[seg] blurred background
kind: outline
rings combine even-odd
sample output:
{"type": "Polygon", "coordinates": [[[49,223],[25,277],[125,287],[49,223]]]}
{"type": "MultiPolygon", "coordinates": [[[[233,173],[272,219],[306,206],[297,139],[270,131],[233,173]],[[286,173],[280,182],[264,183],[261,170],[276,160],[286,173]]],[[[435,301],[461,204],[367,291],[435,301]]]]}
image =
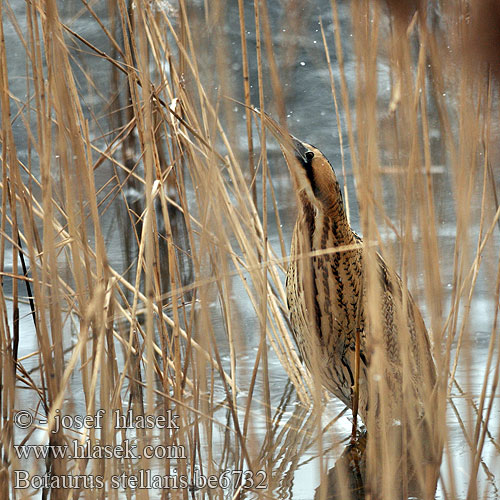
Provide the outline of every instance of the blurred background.
{"type": "MultiPolygon", "coordinates": [[[[500,409],[497,388],[500,365],[498,314],[499,307],[498,90],[495,47],[498,15],[495,1],[470,7],[467,2],[340,2],[322,0],[305,5],[297,0],[88,2],[84,0],[30,2],[4,1],[1,9],[2,189],[0,260],[2,285],[2,490],[22,499],[35,489],[15,490],[13,470],[27,470],[34,474],[102,474],[107,486],[95,489],[74,488],[71,498],[229,498],[248,497],[310,499],[348,443],[352,417],[339,400],[322,392],[302,367],[289,332],[284,287],[285,270],[296,213],[295,193],[278,145],[246,103],[267,112],[299,138],[315,145],[328,157],[341,184],[352,227],[380,250],[406,281],[431,332],[446,405],[445,450],[436,498],[498,498],[500,409]],[[75,440],[116,445],[128,438],[141,447],[148,443],[185,447],[188,459],[119,460],[21,459],[13,452],[13,444],[63,444],[75,440]],[[109,487],[110,475],[142,469],[165,475],[175,470],[192,477],[194,469],[219,476],[226,470],[263,470],[267,488],[241,491],[237,482],[215,490],[138,490],[109,487]],[[182,429],[118,432],[107,419],[104,429],[47,434],[56,410],[72,415],[92,415],[99,409],[161,414],[168,408],[178,414],[182,429]],[[30,409],[37,424],[27,430],[16,428],[13,417],[19,409],[30,409]]],[[[70,498],[63,490],[45,488],[41,498],[70,498]]]]}

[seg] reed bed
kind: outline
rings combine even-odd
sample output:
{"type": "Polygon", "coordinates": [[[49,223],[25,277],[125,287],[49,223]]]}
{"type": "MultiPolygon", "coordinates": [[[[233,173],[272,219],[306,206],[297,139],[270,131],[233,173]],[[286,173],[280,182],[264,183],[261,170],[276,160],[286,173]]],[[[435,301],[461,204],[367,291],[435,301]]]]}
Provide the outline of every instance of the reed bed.
{"type": "MultiPolygon", "coordinates": [[[[425,465],[410,472],[407,465],[424,463],[428,441],[444,448],[437,488],[437,498],[498,499],[500,412],[497,392],[500,364],[498,313],[500,289],[498,178],[498,82],[469,42],[476,29],[465,2],[429,6],[358,1],[341,5],[332,0],[322,12],[296,1],[130,2],[5,2],[0,5],[1,182],[0,291],[2,498],[96,499],[101,498],[314,498],[349,498],[409,498],[410,475],[424,498],[434,498],[432,473],[425,465]],[[260,112],[271,114],[283,128],[300,135],[298,117],[314,113],[317,129],[300,130],[329,155],[343,189],[352,225],[362,233],[368,260],[378,250],[397,271],[420,306],[432,338],[438,381],[431,405],[434,434],[408,446],[408,461],[399,462],[389,426],[368,427],[364,491],[349,493],[353,475],[339,460],[336,484],[328,480],[350,434],[349,412],[323,390],[319,379],[302,366],[290,334],[284,280],[294,215],[294,198],[283,158],[260,112]],[[308,83],[303,98],[294,100],[298,74],[308,83]],[[321,71],[297,73],[307,55],[321,71]]],[[[375,289],[370,292],[369,314],[375,324],[380,315],[375,289]]],[[[375,344],[374,370],[385,359],[375,344]]]]}

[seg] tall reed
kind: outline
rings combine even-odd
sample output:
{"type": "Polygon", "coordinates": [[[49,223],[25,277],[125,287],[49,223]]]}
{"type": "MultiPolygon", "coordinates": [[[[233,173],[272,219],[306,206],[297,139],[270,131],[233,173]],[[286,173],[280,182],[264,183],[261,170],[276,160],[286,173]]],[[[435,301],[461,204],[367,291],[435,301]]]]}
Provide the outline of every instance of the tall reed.
{"type": "MultiPolygon", "coordinates": [[[[299,2],[153,2],[59,3],[55,1],[6,2],[0,5],[1,182],[0,291],[2,493],[8,498],[27,498],[38,489],[42,498],[286,498],[306,490],[323,498],[333,498],[327,471],[341,454],[350,429],[344,409],[322,389],[321,381],[302,366],[290,335],[284,281],[295,200],[277,143],[250,107],[256,105],[296,135],[307,132],[290,118],[315,112],[317,130],[307,130],[308,140],[324,150],[320,140],[335,135],[332,163],[343,186],[352,225],[362,232],[368,257],[378,250],[397,271],[422,309],[432,340],[439,381],[432,403],[433,441],[445,447],[437,488],[440,498],[497,498],[499,414],[497,390],[500,367],[498,322],[500,271],[498,255],[497,83],[491,74],[474,70],[460,58],[469,35],[469,18],[458,0],[437,14],[429,8],[396,12],[377,2],[327,3],[321,14],[299,2]],[[112,449],[115,456],[74,458],[49,453],[46,459],[23,458],[18,445],[64,446],[77,444],[112,449]],[[300,59],[308,57],[320,70],[302,99],[311,109],[294,100],[300,59]],[[117,427],[116,412],[140,420],[143,415],[174,416],[169,425],[117,427]],[[189,488],[179,483],[181,474],[194,484],[200,476],[217,478],[217,487],[189,488]],[[325,116],[314,107],[315,99],[331,103],[325,116]],[[118,447],[135,446],[133,456],[119,456],[118,447]],[[170,480],[170,490],[152,482],[152,476],[170,480]],[[65,415],[73,425],[59,427],[60,416],[65,415]],[[84,428],[73,417],[89,415],[84,428]],[[141,476],[149,488],[137,488],[141,476]]],[[[410,476],[426,498],[432,498],[433,470],[407,467],[424,461],[428,443],[409,441],[407,462],[396,455],[388,424],[367,444],[365,492],[373,498],[399,498],[400,483],[406,495],[410,476]]],[[[340,475],[340,498],[350,498],[346,468],[340,475]]],[[[380,308],[373,298],[369,313],[376,323],[380,308]]]]}

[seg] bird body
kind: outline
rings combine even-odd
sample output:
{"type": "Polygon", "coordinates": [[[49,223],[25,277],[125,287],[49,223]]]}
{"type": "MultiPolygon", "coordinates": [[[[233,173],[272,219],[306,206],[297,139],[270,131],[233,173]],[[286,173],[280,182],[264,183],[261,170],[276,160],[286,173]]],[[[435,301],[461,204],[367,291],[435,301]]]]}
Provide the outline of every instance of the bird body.
{"type": "Polygon", "coordinates": [[[351,230],[339,233],[333,215],[318,214],[314,206],[303,198],[300,203],[299,213],[292,239],[290,262],[287,275],[287,298],[294,338],[304,361],[311,372],[319,368],[318,372],[325,387],[333,393],[347,405],[351,406],[351,389],[354,383],[354,365],[346,354],[355,349],[355,331],[362,286],[361,265],[361,250],[357,248],[341,251],[334,251],[339,248],[356,247],[357,241],[351,230]],[[303,258],[312,252],[331,249],[333,253],[315,255],[309,258],[303,258]]]}
{"type": "Polygon", "coordinates": [[[399,277],[377,253],[369,262],[375,271],[370,273],[366,254],[361,239],[351,228],[346,215],[340,187],[332,167],[324,155],[315,147],[293,138],[290,146],[284,152],[293,180],[298,202],[298,214],[292,240],[290,260],[286,281],[287,298],[294,338],[304,362],[313,375],[319,376],[322,384],[352,409],[355,381],[355,365],[356,331],[360,338],[359,413],[365,424],[369,407],[373,405],[377,414],[380,410],[380,398],[374,381],[380,381],[390,396],[385,398],[385,413],[393,419],[400,419],[404,400],[413,402],[416,409],[415,414],[421,414],[435,383],[435,369],[426,328],[418,308],[399,277]],[[368,313],[368,283],[375,275],[377,283],[373,284],[377,290],[376,305],[378,314],[368,313]]]}

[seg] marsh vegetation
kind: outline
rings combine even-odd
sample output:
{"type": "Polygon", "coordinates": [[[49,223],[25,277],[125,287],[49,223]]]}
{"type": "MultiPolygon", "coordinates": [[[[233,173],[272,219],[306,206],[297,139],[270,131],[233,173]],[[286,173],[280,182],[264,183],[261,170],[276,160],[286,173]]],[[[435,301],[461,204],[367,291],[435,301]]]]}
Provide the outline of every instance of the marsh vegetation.
{"type": "MultiPolygon", "coordinates": [[[[485,65],[473,65],[468,36],[474,32],[466,1],[434,2],[426,9],[389,11],[385,3],[321,1],[310,7],[296,0],[217,1],[3,1],[0,5],[1,186],[0,259],[1,491],[5,498],[86,498],[314,498],[328,498],[327,475],[349,440],[351,414],[302,366],[290,334],[284,280],[295,215],[295,197],[278,144],[250,107],[257,106],[299,137],[317,145],[331,161],[341,183],[351,225],[363,235],[367,249],[378,250],[398,272],[419,305],[431,335],[438,376],[436,437],[445,444],[436,497],[446,499],[498,498],[500,461],[499,346],[500,247],[498,82],[485,65]],[[81,459],[49,453],[46,458],[20,453],[19,446],[68,446],[81,459]],[[213,478],[212,487],[199,478],[213,478]]],[[[392,437],[382,432],[366,460],[367,471],[379,470],[377,487],[385,499],[396,498],[394,483],[405,479],[408,470],[391,456],[392,437]]],[[[348,478],[340,482],[341,498],[348,498],[348,478]]],[[[416,477],[424,492],[427,478],[424,470],[416,477]]]]}

